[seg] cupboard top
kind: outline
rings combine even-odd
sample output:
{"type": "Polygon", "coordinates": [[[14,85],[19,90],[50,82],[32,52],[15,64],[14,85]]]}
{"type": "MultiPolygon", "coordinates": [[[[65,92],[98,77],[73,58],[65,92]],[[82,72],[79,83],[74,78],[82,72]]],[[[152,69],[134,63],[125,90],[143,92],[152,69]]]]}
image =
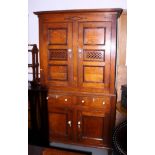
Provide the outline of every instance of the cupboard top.
{"type": "Polygon", "coordinates": [[[48,14],[63,13],[79,13],[80,12],[81,13],[100,12],[111,14],[117,15],[118,18],[121,14],[123,10],[124,9],[118,8],[114,8],[116,9],[82,9],[68,10],[58,10],[48,11],[44,11],[34,12],[34,14],[39,15],[48,14]]]}

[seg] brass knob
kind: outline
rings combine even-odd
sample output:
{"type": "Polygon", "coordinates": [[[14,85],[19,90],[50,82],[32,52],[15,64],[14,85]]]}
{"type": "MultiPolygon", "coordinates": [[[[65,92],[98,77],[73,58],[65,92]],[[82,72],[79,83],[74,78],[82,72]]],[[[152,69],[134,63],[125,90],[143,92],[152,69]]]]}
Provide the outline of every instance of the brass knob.
{"type": "Polygon", "coordinates": [[[71,121],[68,121],[68,125],[71,127],[72,124],[71,121]]]}
{"type": "Polygon", "coordinates": [[[68,55],[70,59],[72,56],[72,49],[68,49],[68,55]]]}
{"type": "Polygon", "coordinates": [[[72,49],[68,49],[68,52],[72,52],[72,49]]]}
{"type": "Polygon", "coordinates": [[[84,103],[86,101],[83,100],[80,102],[84,103]]]}
{"type": "Polygon", "coordinates": [[[103,104],[104,106],[105,102],[104,100],[102,104],[103,104]]]}
{"type": "Polygon", "coordinates": [[[80,58],[82,58],[82,51],[84,51],[80,48],[78,49],[79,57],[80,58]]]}
{"type": "Polygon", "coordinates": [[[50,98],[47,96],[46,99],[47,100],[50,98]]]}
{"type": "Polygon", "coordinates": [[[81,47],[80,49],[79,47],[78,52],[81,53],[82,51],[81,47]]]}
{"type": "Polygon", "coordinates": [[[82,122],[78,121],[78,128],[80,128],[81,123],[82,122]]]}
{"type": "Polygon", "coordinates": [[[67,98],[66,97],[65,102],[67,102],[67,98]]]}

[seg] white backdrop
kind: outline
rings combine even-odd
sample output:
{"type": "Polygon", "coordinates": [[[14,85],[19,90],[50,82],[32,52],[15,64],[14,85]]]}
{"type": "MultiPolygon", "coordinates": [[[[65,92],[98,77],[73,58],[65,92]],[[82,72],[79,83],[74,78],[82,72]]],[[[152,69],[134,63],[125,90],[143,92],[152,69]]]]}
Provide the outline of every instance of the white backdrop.
{"type": "Polygon", "coordinates": [[[29,27],[28,34],[28,43],[34,43],[38,44],[39,40],[38,29],[38,18],[37,16],[33,14],[33,12],[38,11],[56,10],[60,10],[77,9],[88,9],[107,8],[121,8],[126,9],[127,7],[127,0],[29,0],[28,9],[28,23],[29,21],[28,29],[29,27]]]}

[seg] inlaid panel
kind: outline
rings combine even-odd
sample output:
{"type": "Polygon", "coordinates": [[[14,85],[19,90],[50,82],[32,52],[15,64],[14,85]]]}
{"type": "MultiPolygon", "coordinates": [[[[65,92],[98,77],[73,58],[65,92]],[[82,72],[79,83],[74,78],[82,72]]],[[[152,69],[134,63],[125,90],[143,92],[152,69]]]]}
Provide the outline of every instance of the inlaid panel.
{"type": "Polygon", "coordinates": [[[68,69],[67,65],[49,65],[49,68],[48,66],[49,69],[48,70],[49,74],[48,72],[49,78],[49,80],[54,80],[67,81],[68,77],[68,69]]]}
{"type": "Polygon", "coordinates": [[[83,134],[82,132],[83,137],[96,138],[102,139],[103,138],[104,130],[103,126],[104,124],[104,119],[103,117],[87,116],[83,116],[82,122],[83,126],[83,134]]]}
{"type": "Polygon", "coordinates": [[[84,37],[83,35],[84,39],[83,38],[84,43],[82,44],[87,45],[94,45],[92,44],[97,45],[104,45],[105,43],[105,38],[106,36],[105,29],[104,27],[100,27],[92,28],[93,27],[88,28],[84,27],[84,37]]]}
{"type": "Polygon", "coordinates": [[[83,53],[83,60],[86,61],[104,61],[105,59],[105,51],[103,50],[84,50],[83,53]]]}
{"type": "Polygon", "coordinates": [[[67,55],[67,50],[65,49],[50,49],[49,52],[49,60],[67,60],[68,54],[67,55]]]}
{"type": "Polygon", "coordinates": [[[84,77],[83,81],[86,82],[92,82],[103,83],[104,81],[104,67],[102,66],[83,66],[83,75],[84,75],[83,79],[84,77]]]}
{"type": "Polygon", "coordinates": [[[48,30],[48,42],[49,46],[50,44],[65,45],[67,44],[67,29],[65,28],[51,28],[49,29],[48,30]]]}

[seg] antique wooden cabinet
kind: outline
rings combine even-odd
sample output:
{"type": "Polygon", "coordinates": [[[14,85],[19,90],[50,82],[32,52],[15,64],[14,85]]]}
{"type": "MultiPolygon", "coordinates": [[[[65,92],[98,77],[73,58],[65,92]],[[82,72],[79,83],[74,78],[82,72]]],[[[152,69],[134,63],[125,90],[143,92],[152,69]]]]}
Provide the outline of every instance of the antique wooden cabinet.
{"type": "Polygon", "coordinates": [[[115,103],[116,99],[115,84],[116,52],[117,34],[117,19],[120,15],[123,9],[101,9],[99,10],[79,10],[57,11],[35,12],[35,14],[39,16],[39,42],[41,71],[41,83],[48,88],[48,110],[49,132],[49,138],[50,142],[59,142],[76,144],[85,146],[102,147],[110,147],[111,144],[112,130],[114,126],[115,118],[115,103]]]}

